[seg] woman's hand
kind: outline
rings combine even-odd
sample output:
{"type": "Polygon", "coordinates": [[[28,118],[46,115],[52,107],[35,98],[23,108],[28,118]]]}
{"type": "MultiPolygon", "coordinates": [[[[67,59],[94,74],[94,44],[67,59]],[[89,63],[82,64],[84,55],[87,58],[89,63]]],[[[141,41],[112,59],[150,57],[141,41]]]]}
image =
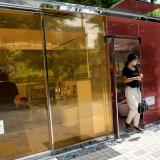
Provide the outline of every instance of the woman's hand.
{"type": "Polygon", "coordinates": [[[143,79],[141,78],[143,77],[139,76],[128,78],[124,76],[123,78],[123,82],[126,83],[132,82],[132,81],[136,80],[141,81],[143,79]]]}
{"type": "Polygon", "coordinates": [[[134,77],[134,81],[135,80],[141,81],[142,79],[142,77],[141,76],[138,76],[134,77]]]}
{"type": "Polygon", "coordinates": [[[137,79],[135,80],[142,81],[143,75],[144,74],[140,74],[140,76],[134,77],[137,79]]]}
{"type": "Polygon", "coordinates": [[[141,72],[140,76],[142,80],[143,77],[143,74],[141,72]]]}

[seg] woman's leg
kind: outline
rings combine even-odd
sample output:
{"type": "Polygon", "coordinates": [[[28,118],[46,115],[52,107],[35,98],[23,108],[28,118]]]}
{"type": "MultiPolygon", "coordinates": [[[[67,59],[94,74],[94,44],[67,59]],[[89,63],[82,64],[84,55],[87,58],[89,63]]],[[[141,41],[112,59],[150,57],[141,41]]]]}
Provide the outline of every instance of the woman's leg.
{"type": "MultiPolygon", "coordinates": [[[[128,124],[130,124],[133,119],[135,119],[135,118],[137,114],[137,113],[136,109],[134,109],[130,108],[129,113],[127,117],[126,122],[128,124]]],[[[138,120],[138,116],[136,119],[136,123],[138,120]]]]}
{"type": "Polygon", "coordinates": [[[137,93],[137,88],[135,88],[127,87],[125,91],[125,94],[127,102],[130,108],[130,110],[127,118],[126,121],[127,124],[130,124],[134,117],[137,115],[136,120],[137,123],[138,119],[138,114],[137,116],[138,110],[138,102],[139,104],[137,97],[138,91],[137,93]]]}
{"type": "MultiPolygon", "coordinates": [[[[138,111],[137,109],[137,113],[134,118],[134,127],[137,131],[141,132],[144,130],[139,127],[140,115],[138,112],[138,111]]],[[[138,104],[141,103],[142,99],[141,101],[141,92],[139,88],[137,90],[137,96],[138,104]]]]}
{"type": "Polygon", "coordinates": [[[137,127],[138,127],[140,118],[140,114],[137,112],[139,111],[137,111],[134,117],[134,126],[137,127]]]}

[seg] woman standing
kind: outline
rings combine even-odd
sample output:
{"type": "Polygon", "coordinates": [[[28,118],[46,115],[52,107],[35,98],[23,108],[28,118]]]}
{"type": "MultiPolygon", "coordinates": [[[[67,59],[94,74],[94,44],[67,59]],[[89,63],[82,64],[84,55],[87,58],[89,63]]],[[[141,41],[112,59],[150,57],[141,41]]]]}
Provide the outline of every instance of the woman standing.
{"type": "Polygon", "coordinates": [[[141,93],[140,89],[141,81],[143,77],[142,73],[141,75],[140,73],[137,66],[138,58],[137,56],[133,54],[129,54],[127,60],[127,61],[123,69],[122,73],[123,79],[124,84],[125,82],[126,87],[125,92],[125,96],[128,104],[130,108],[129,113],[125,122],[125,127],[127,131],[131,131],[132,129],[130,123],[131,125],[132,120],[134,121],[134,125],[133,128],[138,131],[140,132],[144,130],[139,127],[140,114],[138,112],[138,105],[141,101],[141,93]]]}

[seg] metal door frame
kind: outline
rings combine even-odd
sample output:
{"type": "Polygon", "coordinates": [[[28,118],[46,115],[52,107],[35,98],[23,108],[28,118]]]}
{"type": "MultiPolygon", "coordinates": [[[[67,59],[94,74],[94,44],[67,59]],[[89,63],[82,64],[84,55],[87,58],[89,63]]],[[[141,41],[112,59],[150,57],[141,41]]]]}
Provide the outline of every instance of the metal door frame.
{"type": "MultiPolygon", "coordinates": [[[[115,38],[119,39],[123,38],[121,39],[131,39],[138,40],[139,44],[139,58],[141,62],[141,46],[140,48],[141,42],[141,38],[139,37],[120,36],[109,35],[105,36],[107,37],[107,44],[108,44],[108,40],[110,37],[111,41],[111,46],[109,49],[109,44],[108,46],[109,54],[110,66],[110,70],[111,86],[111,90],[113,94],[112,95],[112,107],[113,117],[114,133],[115,137],[118,139],[120,138],[120,134],[119,121],[118,109],[117,98],[117,93],[116,76],[116,70],[115,66],[116,58],[116,54],[114,52],[114,46],[115,42],[114,40],[115,38]]],[[[141,89],[143,90],[143,82],[141,85],[141,89]]],[[[142,115],[142,121],[143,119],[143,113],[142,115]]]]}

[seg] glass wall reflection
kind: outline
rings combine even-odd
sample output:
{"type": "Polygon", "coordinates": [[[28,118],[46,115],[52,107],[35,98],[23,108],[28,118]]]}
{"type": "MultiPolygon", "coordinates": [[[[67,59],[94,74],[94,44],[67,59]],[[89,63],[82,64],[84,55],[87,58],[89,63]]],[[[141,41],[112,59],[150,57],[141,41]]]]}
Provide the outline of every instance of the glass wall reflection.
{"type": "Polygon", "coordinates": [[[82,14],[76,14],[65,12],[58,12],[54,11],[49,15],[45,15],[44,19],[46,39],[48,66],[49,80],[49,87],[51,94],[53,121],[55,148],[60,148],[102,135],[106,135],[112,133],[113,129],[111,104],[110,85],[108,57],[106,53],[106,49],[104,43],[104,32],[103,25],[104,21],[103,17],[99,17],[94,15],[82,14]]]}
{"type": "Polygon", "coordinates": [[[46,100],[45,93],[44,72],[43,62],[42,47],[42,37],[40,25],[40,18],[38,14],[27,13],[23,12],[4,11],[0,11],[0,63],[0,121],[1,125],[0,136],[0,160],[12,160],[18,157],[22,157],[31,154],[48,150],[49,141],[48,130],[48,121],[46,109],[46,100]]]}

